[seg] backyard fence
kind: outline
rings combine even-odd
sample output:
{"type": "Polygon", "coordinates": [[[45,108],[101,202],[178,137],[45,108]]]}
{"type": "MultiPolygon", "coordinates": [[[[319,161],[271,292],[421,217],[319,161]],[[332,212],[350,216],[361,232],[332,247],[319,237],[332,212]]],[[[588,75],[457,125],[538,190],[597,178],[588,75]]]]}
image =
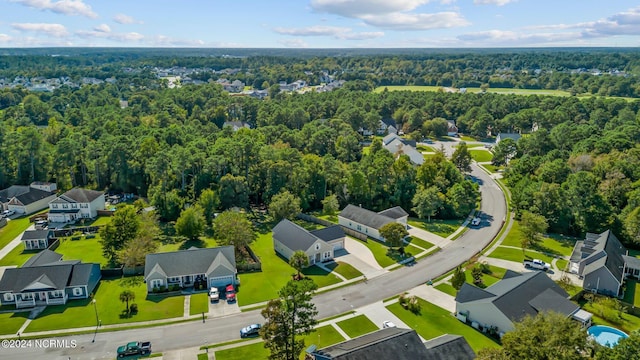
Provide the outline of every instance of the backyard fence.
{"type": "Polygon", "coordinates": [[[122,277],[124,273],[123,268],[124,267],[120,267],[118,268],[101,268],[101,273],[102,277],[108,277],[106,278],[113,277],[122,277]]]}
{"type": "Polygon", "coordinates": [[[109,210],[97,210],[97,216],[113,216],[114,212],[115,211],[109,210]]]}
{"type": "Polygon", "coordinates": [[[49,250],[53,251],[57,249],[58,248],[60,244],[60,240],[58,239],[51,239],[55,241],[53,241],[49,244],[48,249],[49,250]]]}
{"type": "Polygon", "coordinates": [[[254,263],[238,263],[236,264],[236,268],[239,273],[249,272],[262,271],[261,267],[261,263],[259,258],[253,251],[249,246],[245,246],[245,248],[252,259],[254,263]]]}
{"type": "Polygon", "coordinates": [[[124,267],[123,269],[123,273],[125,276],[138,275],[142,275],[144,274],[144,270],[145,268],[143,264],[142,266],[124,267]]]}
{"type": "Polygon", "coordinates": [[[54,231],[54,236],[57,237],[65,237],[72,236],[74,233],[79,232],[85,234],[91,234],[99,232],[100,226],[86,226],[84,227],[74,227],[65,229],[55,230],[54,231]]]}

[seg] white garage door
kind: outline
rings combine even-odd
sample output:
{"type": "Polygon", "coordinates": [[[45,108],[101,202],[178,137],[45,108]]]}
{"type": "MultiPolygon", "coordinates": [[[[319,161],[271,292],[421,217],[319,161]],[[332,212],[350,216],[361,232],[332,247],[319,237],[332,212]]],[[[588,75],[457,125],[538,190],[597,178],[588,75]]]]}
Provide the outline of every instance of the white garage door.
{"type": "Polygon", "coordinates": [[[230,284],[234,283],[233,278],[233,276],[224,276],[226,277],[221,277],[211,278],[209,281],[209,286],[212,287],[223,287],[229,284],[230,284]]]}
{"type": "Polygon", "coordinates": [[[340,241],[333,243],[333,249],[334,251],[344,249],[344,240],[340,240],[340,241]]]}

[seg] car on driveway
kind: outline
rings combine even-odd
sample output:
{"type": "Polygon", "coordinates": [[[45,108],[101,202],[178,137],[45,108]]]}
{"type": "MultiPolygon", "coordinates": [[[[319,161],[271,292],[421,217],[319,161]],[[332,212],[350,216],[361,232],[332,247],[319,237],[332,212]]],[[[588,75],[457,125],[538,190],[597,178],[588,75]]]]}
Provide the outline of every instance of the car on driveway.
{"type": "Polygon", "coordinates": [[[234,286],[231,284],[229,285],[227,285],[225,291],[225,296],[228,304],[236,301],[236,294],[234,286]]]}
{"type": "Polygon", "coordinates": [[[240,330],[240,334],[241,338],[245,338],[259,335],[259,331],[261,327],[261,324],[256,323],[248,326],[240,330]]]}
{"type": "Polygon", "coordinates": [[[215,287],[211,287],[209,293],[210,301],[213,302],[218,302],[219,300],[219,290],[215,287]]]}
{"type": "Polygon", "coordinates": [[[391,321],[384,321],[383,324],[383,328],[394,328],[397,326],[391,321]]]}
{"type": "Polygon", "coordinates": [[[14,215],[14,210],[5,210],[2,212],[2,216],[4,217],[8,217],[14,215]]]}

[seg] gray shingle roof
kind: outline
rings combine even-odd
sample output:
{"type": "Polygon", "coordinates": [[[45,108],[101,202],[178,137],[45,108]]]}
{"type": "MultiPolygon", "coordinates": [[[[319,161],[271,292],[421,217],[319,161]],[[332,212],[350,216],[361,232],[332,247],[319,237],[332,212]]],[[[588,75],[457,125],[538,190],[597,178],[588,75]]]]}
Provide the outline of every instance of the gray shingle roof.
{"type": "Polygon", "coordinates": [[[29,190],[26,192],[15,197],[19,202],[26,206],[40,200],[50,197],[54,195],[54,193],[49,192],[29,187],[29,190]]]}
{"type": "Polygon", "coordinates": [[[26,267],[41,266],[46,264],[50,264],[58,262],[62,259],[62,255],[51,250],[45,249],[35,255],[31,257],[24,263],[22,267],[26,267]]]}
{"type": "Polygon", "coordinates": [[[80,188],[73,188],[62,195],[57,199],[52,202],[68,202],[85,203],[89,203],[99,197],[104,195],[104,192],[80,188]]]}
{"type": "Polygon", "coordinates": [[[476,355],[464,337],[457,335],[446,334],[432,339],[425,342],[424,344],[427,349],[427,357],[424,359],[435,360],[472,360],[476,358],[476,355]]]}
{"type": "Polygon", "coordinates": [[[396,221],[393,218],[374,212],[370,210],[349,204],[340,212],[339,216],[357,223],[362,224],[375,229],[378,229],[387,224],[396,221]]]}
{"type": "Polygon", "coordinates": [[[12,198],[22,194],[28,192],[30,187],[29,186],[21,185],[13,185],[8,188],[1,190],[0,191],[0,202],[6,203],[7,202],[12,198]]]}
{"type": "Polygon", "coordinates": [[[398,219],[409,215],[402,207],[398,206],[391,208],[378,212],[378,214],[389,217],[393,219],[398,219]]]}
{"type": "Polygon", "coordinates": [[[334,345],[317,350],[312,353],[316,358],[316,360],[359,360],[382,359],[406,360],[425,359],[429,359],[427,356],[427,349],[421,341],[415,330],[396,328],[386,328],[334,345]]]}
{"type": "Polygon", "coordinates": [[[529,304],[538,312],[549,311],[553,311],[567,316],[571,315],[581,308],[578,305],[570,301],[568,301],[566,297],[563,297],[551,288],[544,291],[530,301],[529,304]]]}
{"type": "Polygon", "coordinates": [[[100,272],[100,265],[93,263],[81,263],[73,266],[72,276],[69,281],[68,286],[74,286],[87,285],[89,281],[92,272],[95,271],[100,272]]]}
{"type": "Polygon", "coordinates": [[[50,233],[53,233],[49,230],[26,230],[23,234],[21,238],[22,241],[27,240],[35,240],[46,239],[48,238],[50,233]]]}
{"type": "Polygon", "coordinates": [[[633,257],[631,256],[623,255],[622,257],[624,262],[626,263],[627,267],[630,267],[636,269],[640,269],[640,258],[633,257]]]}
{"type": "Polygon", "coordinates": [[[345,237],[345,234],[340,225],[336,225],[325,228],[311,231],[310,234],[326,242],[328,242],[345,237]]]}
{"type": "Polygon", "coordinates": [[[210,270],[224,272],[225,275],[235,274],[236,270],[235,252],[233,246],[223,246],[221,247],[200,249],[196,248],[171,252],[150,254],[146,255],[145,268],[145,278],[150,274],[155,267],[160,268],[167,277],[173,277],[197,274],[208,274],[210,270]],[[215,268],[210,267],[215,263],[215,268]],[[220,270],[222,267],[225,271],[220,270]]]}
{"type": "Polygon", "coordinates": [[[583,268],[581,276],[585,276],[594,271],[604,266],[612,273],[614,277],[620,281],[622,279],[624,262],[623,256],[626,252],[626,249],[611,231],[608,230],[600,234],[587,233],[584,241],[577,242],[570,259],[574,262],[580,262],[583,268]]]}
{"type": "Polygon", "coordinates": [[[67,284],[73,269],[73,265],[68,264],[59,266],[52,265],[48,266],[41,266],[6,269],[0,282],[0,291],[10,291],[15,293],[24,291],[29,288],[34,291],[40,289],[63,290],[67,284]]]}
{"type": "Polygon", "coordinates": [[[495,295],[486,291],[482,289],[465,282],[457,293],[455,299],[456,302],[462,303],[495,297],[495,295]]]}
{"type": "Polygon", "coordinates": [[[319,239],[303,228],[287,219],[282,219],[273,229],[273,238],[280,242],[285,246],[293,251],[301,250],[306,251],[319,239]]]}

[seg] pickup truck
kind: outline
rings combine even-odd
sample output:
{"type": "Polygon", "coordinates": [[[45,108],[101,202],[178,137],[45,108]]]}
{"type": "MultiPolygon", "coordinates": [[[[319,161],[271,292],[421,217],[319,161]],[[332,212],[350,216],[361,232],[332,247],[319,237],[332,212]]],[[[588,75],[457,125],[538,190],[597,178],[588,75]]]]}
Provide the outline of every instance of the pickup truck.
{"type": "Polygon", "coordinates": [[[537,259],[533,259],[535,260],[524,260],[523,264],[524,264],[525,268],[531,268],[546,271],[550,269],[550,264],[546,263],[541,260],[537,259]]]}
{"type": "Polygon", "coordinates": [[[119,358],[124,358],[125,356],[138,355],[147,355],[151,353],[151,342],[130,342],[125,345],[118,347],[117,354],[119,358]]]}

